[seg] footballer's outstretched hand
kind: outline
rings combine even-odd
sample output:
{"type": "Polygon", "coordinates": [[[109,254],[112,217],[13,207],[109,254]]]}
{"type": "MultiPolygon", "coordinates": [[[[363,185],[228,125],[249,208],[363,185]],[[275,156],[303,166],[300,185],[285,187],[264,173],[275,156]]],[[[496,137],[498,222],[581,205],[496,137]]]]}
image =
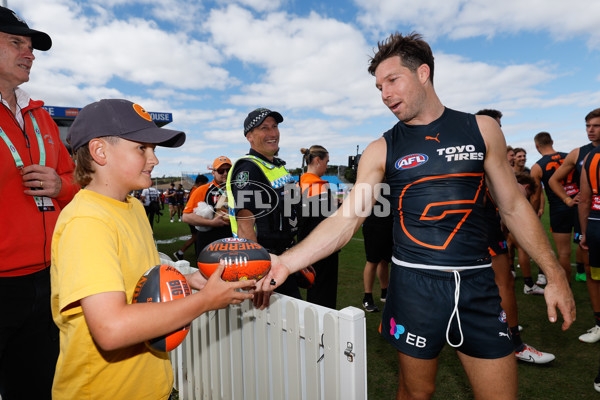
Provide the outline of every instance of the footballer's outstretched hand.
{"type": "Polygon", "coordinates": [[[267,275],[257,282],[255,295],[253,301],[254,306],[258,308],[263,309],[269,306],[272,291],[281,285],[287,278],[290,274],[289,268],[283,263],[281,261],[280,257],[270,253],[271,261],[271,268],[267,275]]]}
{"type": "Polygon", "coordinates": [[[273,254],[270,254],[271,258],[271,267],[269,273],[257,283],[257,290],[267,292],[272,291],[283,283],[291,273],[289,267],[282,261],[281,257],[277,256],[273,254]]]}

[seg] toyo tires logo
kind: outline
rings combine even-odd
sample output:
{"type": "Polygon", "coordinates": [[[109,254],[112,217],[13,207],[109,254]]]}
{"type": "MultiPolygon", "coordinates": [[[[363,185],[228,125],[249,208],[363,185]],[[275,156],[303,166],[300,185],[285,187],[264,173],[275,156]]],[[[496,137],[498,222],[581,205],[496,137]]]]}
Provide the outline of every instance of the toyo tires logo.
{"type": "Polygon", "coordinates": [[[428,156],[425,154],[411,154],[403,157],[397,160],[395,164],[395,168],[399,170],[414,168],[424,164],[428,161],[428,156]]]}

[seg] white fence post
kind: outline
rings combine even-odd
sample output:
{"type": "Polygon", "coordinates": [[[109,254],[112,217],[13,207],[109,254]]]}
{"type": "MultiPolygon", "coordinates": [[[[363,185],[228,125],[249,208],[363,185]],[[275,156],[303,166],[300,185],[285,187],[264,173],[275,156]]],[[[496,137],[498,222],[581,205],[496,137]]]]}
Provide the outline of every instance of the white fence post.
{"type": "Polygon", "coordinates": [[[250,400],[254,399],[295,400],[366,399],[366,329],[364,311],[351,306],[338,311],[319,306],[278,294],[271,296],[271,306],[265,310],[254,309],[249,301],[223,310],[209,312],[193,321],[188,336],[182,345],[171,353],[176,385],[181,400],[205,399],[210,400],[250,400]]]}

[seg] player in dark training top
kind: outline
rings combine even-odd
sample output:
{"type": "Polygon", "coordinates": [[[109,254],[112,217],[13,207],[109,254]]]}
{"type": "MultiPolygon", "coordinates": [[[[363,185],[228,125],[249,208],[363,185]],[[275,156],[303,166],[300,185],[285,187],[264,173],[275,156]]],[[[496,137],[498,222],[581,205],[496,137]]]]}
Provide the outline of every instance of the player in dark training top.
{"type": "Polygon", "coordinates": [[[429,399],[434,392],[439,352],[447,342],[454,346],[473,388],[474,398],[513,399],[517,397],[517,368],[506,322],[502,320],[500,300],[491,265],[483,217],[483,201],[486,185],[492,195],[507,226],[515,229],[517,239],[546,274],[548,281],[545,294],[550,322],[556,322],[558,307],[564,318],[563,329],[568,329],[575,317],[575,304],[563,270],[554,256],[544,231],[530,204],[521,193],[506,157],[506,146],[502,132],[494,119],[450,110],[441,103],[433,87],[433,55],[429,46],[419,34],[394,34],[380,44],[369,68],[384,103],[400,121],[395,126],[368,146],[361,157],[356,185],[335,214],[325,220],[301,243],[279,256],[272,256],[272,271],[257,285],[263,290],[272,290],[290,274],[336,251],[349,241],[373,206],[376,192],[375,187],[385,180],[395,201],[393,262],[380,332],[398,351],[399,369],[398,399],[429,399]]]}
{"type": "MultiPolygon", "coordinates": [[[[531,171],[531,175],[535,180],[539,187],[533,197],[534,207],[539,206],[542,194],[541,187],[542,183],[547,196],[549,208],[551,230],[553,239],[557,248],[559,262],[564,269],[568,280],[571,281],[571,236],[576,218],[576,210],[568,206],[553,192],[548,183],[550,178],[565,160],[567,153],[555,151],[553,147],[553,140],[548,132],[540,132],[534,138],[536,148],[542,156],[532,167],[531,171]]],[[[566,192],[570,195],[574,194],[578,192],[578,186],[573,179],[573,172],[560,182],[566,192]]],[[[543,206],[537,208],[543,210],[543,206]]],[[[537,214],[541,216],[542,211],[537,214]]]]}

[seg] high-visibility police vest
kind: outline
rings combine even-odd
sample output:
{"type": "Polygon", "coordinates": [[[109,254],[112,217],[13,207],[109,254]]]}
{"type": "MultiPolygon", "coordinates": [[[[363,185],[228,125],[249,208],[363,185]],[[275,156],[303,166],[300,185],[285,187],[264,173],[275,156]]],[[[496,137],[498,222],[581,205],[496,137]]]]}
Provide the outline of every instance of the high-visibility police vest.
{"type": "Polygon", "coordinates": [[[232,183],[236,184],[233,174],[235,164],[241,160],[248,160],[254,162],[260,169],[270,183],[272,189],[277,195],[277,204],[266,216],[259,218],[268,218],[268,231],[262,231],[257,232],[258,242],[269,250],[280,250],[279,246],[286,247],[293,241],[293,237],[297,230],[297,221],[295,209],[292,216],[284,216],[284,203],[285,185],[289,183],[294,183],[294,179],[289,173],[283,165],[277,166],[253,155],[248,155],[237,160],[231,168],[231,172],[227,178],[226,187],[228,200],[231,231],[236,238],[238,229],[236,217],[236,204],[231,187],[232,183]]]}

